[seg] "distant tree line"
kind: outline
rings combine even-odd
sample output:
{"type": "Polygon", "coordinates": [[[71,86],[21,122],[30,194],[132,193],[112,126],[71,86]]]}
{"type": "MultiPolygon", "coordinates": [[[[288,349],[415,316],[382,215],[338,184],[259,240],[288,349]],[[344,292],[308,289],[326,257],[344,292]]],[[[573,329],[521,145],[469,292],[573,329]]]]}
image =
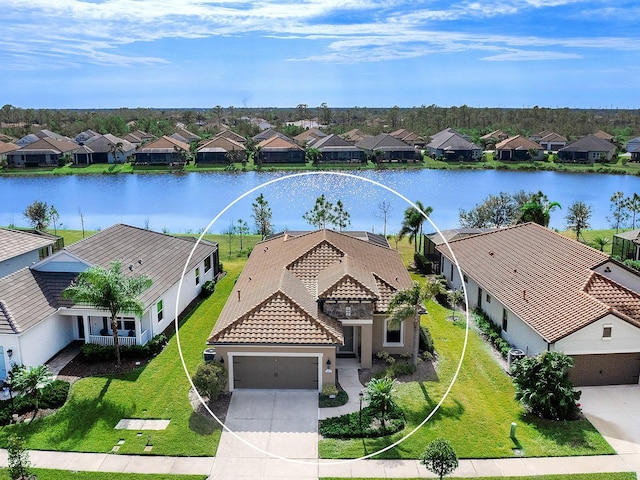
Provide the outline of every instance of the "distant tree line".
{"type": "Polygon", "coordinates": [[[404,128],[425,137],[447,128],[453,128],[470,136],[477,143],[481,136],[494,130],[501,130],[510,135],[521,134],[528,135],[547,130],[551,130],[572,139],[602,130],[621,138],[626,138],[640,134],[640,110],[622,109],[585,109],[534,107],[529,108],[471,107],[467,105],[444,107],[434,105],[405,108],[396,106],[379,108],[361,107],[335,108],[323,103],[315,108],[304,104],[289,108],[252,108],[221,106],[187,109],[122,108],[114,109],[25,109],[8,104],[0,108],[0,121],[4,125],[1,132],[18,138],[43,127],[66,136],[73,136],[82,131],[91,129],[104,134],[124,135],[132,130],[139,129],[158,136],[172,133],[179,122],[189,130],[206,137],[228,127],[246,138],[255,135],[260,129],[248,120],[260,117],[278,130],[292,136],[317,123],[327,133],[344,133],[356,127],[369,135],[404,128]],[[296,126],[287,124],[297,122],[296,126]]]}

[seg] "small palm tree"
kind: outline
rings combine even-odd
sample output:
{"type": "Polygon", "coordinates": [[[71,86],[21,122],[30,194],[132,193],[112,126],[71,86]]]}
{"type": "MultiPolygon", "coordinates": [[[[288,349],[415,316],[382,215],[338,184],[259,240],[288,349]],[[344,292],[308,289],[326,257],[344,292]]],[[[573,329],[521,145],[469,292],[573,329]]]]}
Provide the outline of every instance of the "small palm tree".
{"type": "Polygon", "coordinates": [[[423,212],[428,216],[433,212],[433,208],[429,206],[424,206],[419,200],[414,203],[419,208],[409,207],[405,210],[401,228],[398,234],[400,239],[404,238],[406,235],[408,238],[410,243],[414,243],[414,251],[419,252],[421,248],[422,227],[426,219],[419,210],[423,212]]]}
{"type": "Polygon", "coordinates": [[[389,308],[389,316],[388,321],[393,325],[397,325],[408,319],[412,319],[413,325],[412,366],[417,367],[419,349],[420,327],[420,315],[425,312],[424,306],[424,302],[433,298],[437,295],[444,292],[444,284],[441,278],[434,277],[428,279],[423,287],[417,282],[413,282],[412,286],[405,290],[399,291],[395,294],[390,303],[389,308]]]}
{"type": "Polygon", "coordinates": [[[34,398],[35,411],[32,420],[35,418],[39,408],[39,401],[42,390],[53,382],[53,376],[48,366],[44,365],[34,366],[36,367],[21,368],[15,373],[12,380],[12,389],[26,396],[34,398]]]}
{"type": "Polygon", "coordinates": [[[395,390],[394,380],[388,377],[381,378],[372,378],[367,384],[365,394],[366,401],[370,409],[377,413],[380,421],[383,433],[384,435],[386,429],[385,422],[387,415],[397,407],[393,398],[395,390]]]}
{"type": "Polygon", "coordinates": [[[116,361],[116,365],[120,366],[120,352],[118,338],[118,330],[117,317],[122,313],[132,313],[139,317],[144,313],[144,305],[138,297],[145,290],[151,286],[152,280],[145,275],[127,277],[121,272],[121,265],[120,261],[113,261],[109,270],[99,266],[94,266],[80,273],[75,281],[63,291],[63,297],[71,299],[78,303],[88,304],[96,308],[108,311],[111,316],[111,324],[116,361]]]}

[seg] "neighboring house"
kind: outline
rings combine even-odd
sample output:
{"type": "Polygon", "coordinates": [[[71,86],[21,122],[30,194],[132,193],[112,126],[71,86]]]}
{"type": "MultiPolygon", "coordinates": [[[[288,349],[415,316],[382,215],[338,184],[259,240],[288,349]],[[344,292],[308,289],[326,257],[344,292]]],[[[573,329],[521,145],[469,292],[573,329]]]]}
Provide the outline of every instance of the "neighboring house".
{"type": "Polygon", "coordinates": [[[220,137],[227,138],[236,142],[244,145],[246,142],[246,138],[228,129],[225,129],[220,132],[213,138],[220,137]]]}
{"type": "Polygon", "coordinates": [[[364,139],[365,138],[373,136],[365,133],[358,129],[353,129],[343,134],[340,134],[340,138],[341,137],[346,140],[351,142],[356,143],[364,139]]]}
{"type": "Polygon", "coordinates": [[[538,144],[521,135],[518,135],[502,141],[495,145],[495,155],[497,160],[539,160],[543,158],[544,153],[544,149],[538,144]]]}
{"type": "Polygon", "coordinates": [[[336,356],[358,357],[362,368],[371,368],[373,355],[382,349],[390,353],[409,353],[412,348],[412,321],[406,321],[395,328],[386,321],[389,302],[394,294],[411,286],[411,280],[398,252],[389,248],[384,236],[362,233],[340,233],[329,230],[319,230],[314,232],[281,234],[256,245],[234,287],[207,342],[215,346],[217,361],[223,361],[228,371],[228,389],[245,388],[296,388],[321,390],[323,385],[336,383],[336,356]]]}
{"type": "Polygon", "coordinates": [[[286,140],[292,142],[292,140],[288,137],[283,134],[278,132],[272,128],[267,128],[251,138],[255,141],[253,142],[259,143],[265,140],[267,140],[273,137],[278,137],[286,140]]]}
{"type": "Polygon", "coordinates": [[[195,240],[191,238],[180,238],[120,224],[115,225],[65,248],[37,263],[0,279],[0,379],[6,378],[6,371],[14,363],[30,366],[43,364],[71,342],[78,340],[88,343],[113,345],[109,313],[84,305],[74,305],[70,300],[62,299],[61,293],[81,272],[94,265],[108,268],[115,259],[121,261],[123,272],[129,275],[147,275],[153,280],[152,286],[141,294],[140,298],[144,305],[144,313],[140,318],[124,313],[118,321],[118,332],[120,345],[143,345],[156,335],[162,333],[175,320],[175,312],[181,312],[198,296],[205,281],[215,279],[219,272],[218,245],[202,241],[194,250],[195,240]],[[178,296],[178,290],[183,268],[186,273],[178,296]]]}
{"type": "Polygon", "coordinates": [[[310,128],[299,134],[292,139],[299,145],[303,147],[308,146],[312,146],[320,139],[327,137],[327,134],[323,132],[317,128],[310,128]]]}
{"type": "Polygon", "coordinates": [[[87,165],[97,163],[126,163],[135,152],[136,146],[127,140],[117,137],[111,134],[104,135],[98,134],[88,138],[83,144],[82,147],[74,152],[74,163],[78,165],[87,165]]]}
{"type": "Polygon", "coordinates": [[[9,153],[19,149],[19,148],[16,144],[12,143],[10,143],[0,142],[0,161],[5,160],[7,160],[7,156],[9,153]]]}
{"type": "Polygon", "coordinates": [[[284,163],[293,163],[304,164],[306,161],[305,154],[305,150],[287,138],[278,134],[271,136],[257,144],[260,149],[260,157],[263,164],[284,163]]]}
{"type": "Polygon", "coordinates": [[[319,163],[361,163],[366,159],[363,151],[352,143],[334,134],[332,134],[316,141],[312,146],[320,151],[322,155],[319,163]]]}
{"type": "Polygon", "coordinates": [[[631,139],[627,142],[626,147],[627,152],[631,152],[636,151],[640,148],[640,137],[636,137],[632,139],[631,139]]]}
{"type": "Polygon", "coordinates": [[[423,138],[413,132],[409,131],[405,129],[399,129],[391,132],[389,134],[407,144],[419,149],[425,147],[425,142],[423,138]]]}
{"type": "Polygon", "coordinates": [[[513,346],[532,356],[547,351],[559,351],[573,357],[574,365],[570,375],[575,385],[637,384],[640,373],[640,294],[640,277],[637,273],[610,259],[606,254],[533,223],[527,223],[449,242],[461,271],[461,276],[446,245],[437,247],[443,258],[441,271],[451,288],[458,289],[465,283],[469,309],[481,308],[501,330],[502,337],[513,346]]]}
{"type": "Polygon", "coordinates": [[[616,258],[622,261],[628,260],[632,260],[636,261],[640,260],[640,229],[636,229],[630,231],[614,234],[612,242],[612,257],[616,258]]]}
{"type": "Polygon", "coordinates": [[[89,139],[95,136],[101,135],[100,134],[90,129],[85,131],[81,132],[74,137],[74,141],[79,144],[82,145],[89,139]]]}
{"type": "Polygon", "coordinates": [[[496,130],[491,132],[480,137],[480,139],[483,143],[486,149],[494,149],[496,144],[505,140],[510,137],[508,134],[501,130],[496,130]]]}
{"type": "Polygon", "coordinates": [[[15,142],[19,147],[23,147],[38,141],[38,140],[46,138],[56,140],[69,140],[68,138],[56,133],[46,129],[43,129],[33,133],[25,136],[15,142]]]}
{"type": "Polygon", "coordinates": [[[566,146],[569,141],[563,136],[554,132],[547,130],[531,136],[528,138],[532,141],[537,143],[544,149],[551,152],[555,152],[566,146]]]}
{"type": "Polygon", "coordinates": [[[364,151],[366,156],[374,162],[415,162],[419,160],[420,156],[420,151],[389,134],[382,133],[375,136],[364,138],[357,142],[356,146],[364,151]]]}
{"type": "Polygon", "coordinates": [[[442,132],[433,137],[430,143],[426,144],[426,150],[429,155],[436,159],[448,161],[474,161],[482,159],[482,148],[461,135],[454,131],[442,132]]]}
{"type": "Polygon", "coordinates": [[[67,139],[57,139],[46,137],[29,144],[17,150],[7,153],[7,162],[9,166],[18,167],[58,166],[61,160],[67,157],[71,159],[73,151],[79,148],[79,145],[72,141],[67,139]]]}
{"type": "Polygon", "coordinates": [[[442,255],[438,249],[438,247],[452,241],[470,236],[494,230],[490,228],[457,228],[424,234],[423,253],[428,260],[432,262],[432,268],[434,272],[440,272],[441,269],[442,255]]]}
{"type": "Polygon", "coordinates": [[[212,139],[205,142],[198,148],[195,161],[196,164],[216,164],[227,165],[234,162],[242,162],[246,160],[246,149],[244,145],[224,136],[217,136],[212,139]]]}
{"type": "Polygon", "coordinates": [[[139,147],[144,144],[157,138],[153,135],[140,130],[136,130],[123,137],[123,139],[128,141],[133,144],[137,147],[139,147]]]}
{"type": "Polygon", "coordinates": [[[582,163],[599,162],[604,160],[609,161],[613,158],[616,148],[614,144],[606,140],[600,138],[592,134],[590,134],[578,140],[577,140],[562,148],[557,153],[558,157],[558,161],[563,162],[582,163]]]}
{"type": "Polygon", "coordinates": [[[23,268],[32,265],[49,256],[64,246],[64,242],[62,238],[43,232],[28,230],[16,230],[5,228],[0,228],[0,244],[2,247],[0,250],[0,277],[3,277],[23,268]]]}
{"type": "Polygon", "coordinates": [[[177,127],[175,133],[171,135],[171,137],[184,143],[189,144],[193,142],[199,142],[201,139],[201,137],[193,133],[182,127],[177,127]]]}
{"type": "Polygon", "coordinates": [[[613,141],[615,137],[612,135],[608,133],[601,130],[599,130],[592,135],[594,135],[599,138],[609,141],[613,143],[613,141]]]}
{"type": "Polygon", "coordinates": [[[178,164],[185,162],[185,158],[188,153],[190,148],[189,144],[179,141],[167,136],[164,136],[145,144],[137,149],[135,156],[136,163],[149,164],[166,164],[171,165],[175,163],[178,164]]]}

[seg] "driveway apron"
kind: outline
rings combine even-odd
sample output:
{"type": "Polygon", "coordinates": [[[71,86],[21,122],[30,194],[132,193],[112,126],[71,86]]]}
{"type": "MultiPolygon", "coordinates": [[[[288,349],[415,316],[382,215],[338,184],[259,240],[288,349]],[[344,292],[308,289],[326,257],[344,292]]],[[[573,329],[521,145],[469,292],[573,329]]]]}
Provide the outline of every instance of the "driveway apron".
{"type": "Polygon", "coordinates": [[[254,480],[258,479],[297,478],[302,480],[317,479],[318,414],[318,391],[298,390],[248,390],[238,389],[233,392],[225,423],[230,431],[223,431],[212,470],[212,478],[219,479],[254,480]]]}

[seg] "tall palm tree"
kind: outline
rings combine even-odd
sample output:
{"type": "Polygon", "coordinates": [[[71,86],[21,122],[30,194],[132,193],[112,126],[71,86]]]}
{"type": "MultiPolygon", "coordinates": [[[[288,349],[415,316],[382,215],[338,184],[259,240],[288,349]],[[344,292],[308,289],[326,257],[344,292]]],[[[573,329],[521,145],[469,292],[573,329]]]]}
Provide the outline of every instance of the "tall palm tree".
{"type": "Polygon", "coordinates": [[[550,220],[550,213],[557,208],[561,208],[561,205],[557,201],[550,202],[546,196],[540,191],[535,194],[533,194],[530,200],[521,207],[520,216],[517,223],[522,223],[533,222],[548,228],[550,220]]]}
{"type": "MultiPolygon", "coordinates": [[[[423,224],[426,219],[419,210],[413,207],[409,207],[404,211],[404,216],[400,230],[398,234],[399,238],[401,239],[407,236],[409,240],[409,243],[414,243],[414,251],[417,252],[422,249],[422,230],[423,224]]],[[[425,207],[419,200],[414,203],[418,208],[428,216],[433,212],[433,208],[429,206],[425,207]]]]}
{"type": "Polygon", "coordinates": [[[417,367],[419,349],[420,327],[420,315],[425,312],[424,302],[433,298],[438,294],[444,292],[445,288],[442,279],[434,277],[428,279],[423,287],[415,280],[408,289],[399,291],[393,296],[389,306],[389,316],[388,321],[393,325],[397,325],[407,320],[411,319],[413,324],[412,362],[414,367],[417,367]]]}
{"type": "Polygon", "coordinates": [[[152,285],[152,280],[145,275],[131,276],[126,276],[122,273],[120,261],[113,261],[109,270],[99,266],[92,267],[80,273],[75,281],[63,291],[63,297],[71,299],[78,303],[88,304],[101,310],[105,310],[110,313],[112,334],[117,366],[121,364],[118,336],[118,328],[117,319],[120,313],[130,313],[140,317],[144,312],[144,305],[139,298],[140,294],[152,285]]]}

